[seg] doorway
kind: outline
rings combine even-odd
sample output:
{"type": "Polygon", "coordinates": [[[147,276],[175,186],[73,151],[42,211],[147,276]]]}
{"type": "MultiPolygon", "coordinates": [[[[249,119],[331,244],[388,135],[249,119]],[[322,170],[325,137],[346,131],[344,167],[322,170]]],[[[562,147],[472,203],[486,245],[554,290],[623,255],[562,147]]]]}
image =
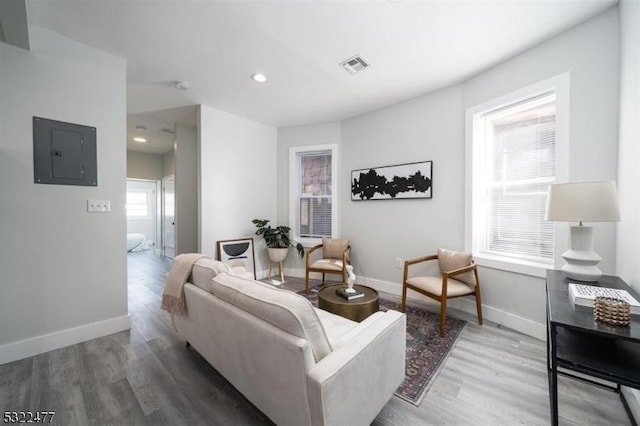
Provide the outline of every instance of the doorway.
{"type": "Polygon", "coordinates": [[[154,251],[157,246],[158,237],[157,192],[158,181],[138,179],[127,179],[126,184],[126,205],[127,227],[127,252],[133,252],[154,251]]]}

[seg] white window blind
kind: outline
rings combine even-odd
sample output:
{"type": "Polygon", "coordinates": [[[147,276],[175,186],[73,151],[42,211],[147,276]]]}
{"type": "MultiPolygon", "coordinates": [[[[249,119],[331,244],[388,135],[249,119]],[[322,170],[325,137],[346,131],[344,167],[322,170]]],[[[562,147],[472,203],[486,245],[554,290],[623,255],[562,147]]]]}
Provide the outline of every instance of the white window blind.
{"type": "Polygon", "coordinates": [[[146,217],[150,216],[148,207],[149,203],[148,197],[146,192],[138,192],[128,191],[126,194],[126,213],[128,217],[146,217]]]}
{"type": "Polygon", "coordinates": [[[299,184],[297,226],[296,235],[303,238],[313,238],[330,237],[332,233],[332,156],[330,150],[318,152],[304,152],[298,153],[299,167],[299,184]]]}
{"type": "Polygon", "coordinates": [[[549,185],[555,181],[556,163],[555,129],[556,121],[556,96],[552,91],[487,112],[479,115],[480,132],[477,133],[485,149],[480,182],[474,182],[482,186],[478,202],[474,209],[474,219],[479,226],[477,238],[479,254],[513,258],[547,264],[552,262],[554,250],[554,236],[553,223],[545,221],[546,198],[549,185]]]}

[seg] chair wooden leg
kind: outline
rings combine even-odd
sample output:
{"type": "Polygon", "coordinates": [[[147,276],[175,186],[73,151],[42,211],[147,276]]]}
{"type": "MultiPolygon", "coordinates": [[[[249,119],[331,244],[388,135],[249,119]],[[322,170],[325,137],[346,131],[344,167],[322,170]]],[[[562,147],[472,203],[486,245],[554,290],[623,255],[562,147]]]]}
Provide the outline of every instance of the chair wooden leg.
{"type": "Polygon", "coordinates": [[[476,288],[475,296],[476,300],[477,309],[478,321],[479,325],[483,325],[482,308],[482,304],[481,299],[480,292],[479,288],[476,288]]]}
{"type": "Polygon", "coordinates": [[[479,325],[483,324],[482,314],[482,310],[481,293],[479,280],[477,268],[476,267],[473,271],[474,273],[476,285],[474,294],[476,299],[477,310],[478,320],[479,325]]]}
{"type": "Polygon", "coordinates": [[[403,285],[402,296],[400,310],[404,313],[406,309],[406,304],[407,286],[405,285],[403,285]]]}
{"type": "Polygon", "coordinates": [[[446,304],[447,300],[446,297],[443,297],[440,302],[441,303],[440,318],[440,337],[444,337],[445,335],[446,314],[446,304]]]}
{"type": "Polygon", "coordinates": [[[325,273],[322,273],[322,282],[324,285],[325,279],[325,273]]]}
{"type": "Polygon", "coordinates": [[[309,271],[307,268],[305,276],[305,293],[308,294],[309,292],[309,271]]]}

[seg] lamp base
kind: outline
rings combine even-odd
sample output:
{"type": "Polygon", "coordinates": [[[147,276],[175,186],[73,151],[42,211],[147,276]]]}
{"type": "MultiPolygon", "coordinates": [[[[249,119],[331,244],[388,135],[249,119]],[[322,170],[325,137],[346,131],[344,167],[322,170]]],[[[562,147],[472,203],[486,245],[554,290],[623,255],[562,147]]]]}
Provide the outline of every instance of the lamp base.
{"type": "Polygon", "coordinates": [[[567,277],[578,281],[589,282],[597,282],[603,274],[598,267],[593,265],[590,266],[586,265],[577,265],[568,263],[561,268],[565,273],[567,277]]]}
{"type": "Polygon", "coordinates": [[[581,281],[591,282],[598,281],[602,275],[600,269],[596,266],[603,258],[593,251],[593,231],[591,226],[571,226],[571,247],[561,256],[568,263],[561,268],[569,278],[581,281]]]}

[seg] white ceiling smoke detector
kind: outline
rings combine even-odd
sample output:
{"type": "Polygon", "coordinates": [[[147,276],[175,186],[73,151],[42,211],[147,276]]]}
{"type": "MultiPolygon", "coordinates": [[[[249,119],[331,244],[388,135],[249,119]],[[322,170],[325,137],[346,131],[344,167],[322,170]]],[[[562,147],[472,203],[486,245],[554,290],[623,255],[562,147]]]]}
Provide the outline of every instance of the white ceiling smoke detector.
{"type": "Polygon", "coordinates": [[[354,74],[364,69],[369,67],[371,65],[362,55],[358,54],[348,59],[340,64],[343,67],[352,74],[354,74]]]}
{"type": "Polygon", "coordinates": [[[176,81],[175,84],[175,88],[179,90],[186,91],[190,89],[191,85],[191,83],[187,81],[176,81]]]}

